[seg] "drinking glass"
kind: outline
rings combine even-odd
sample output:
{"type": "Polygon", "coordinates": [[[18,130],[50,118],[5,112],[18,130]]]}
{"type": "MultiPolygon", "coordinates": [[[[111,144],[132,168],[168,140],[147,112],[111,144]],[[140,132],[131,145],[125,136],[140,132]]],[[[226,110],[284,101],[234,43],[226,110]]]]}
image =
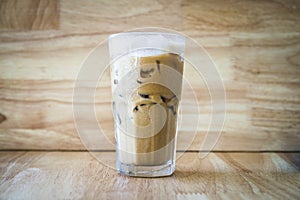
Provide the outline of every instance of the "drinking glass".
{"type": "Polygon", "coordinates": [[[183,57],[185,46],[185,37],[179,34],[174,33],[152,32],[127,32],[110,35],[109,40],[110,65],[111,81],[113,97],[114,131],[115,130],[117,171],[121,174],[132,176],[152,177],[165,176],[171,175],[175,171],[176,149],[176,144],[178,125],[178,111],[181,98],[183,67],[184,65],[183,57]]]}

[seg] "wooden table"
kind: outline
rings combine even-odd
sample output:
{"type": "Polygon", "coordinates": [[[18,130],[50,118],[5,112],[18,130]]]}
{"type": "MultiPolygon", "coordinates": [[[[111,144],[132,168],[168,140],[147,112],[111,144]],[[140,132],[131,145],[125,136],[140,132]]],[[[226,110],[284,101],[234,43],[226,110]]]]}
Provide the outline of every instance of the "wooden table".
{"type": "MultiPolygon", "coordinates": [[[[146,1],[128,0],[112,1],[48,0],[0,0],[0,199],[185,199],[255,199],[260,198],[273,199],[300,199],[300,193],[300,58],[300,1],[293,0],[259,1],[223,1],[219,0],[207,1],[185,0],[146,1]],[[99,141],[100,147],[95,149],[92,156],[82,143],[77,133],[72,110],[72,99],[74,84],[84,59],[97,45],[111,34],[145,26],[168,28],[181,32],[201,44],[216,64],[224,83],[227,101],[226,119],[222,133],[213,149],[200,147],[207,135],[214,136],[218,130],[207,131],[211,114],[211,100],[205,84],[198,79],[190,68],[185,69],[185,76],[194,86],[199,104],[200,114],[194,112],[198,105],[191,105],[184,116],[188,121],[199,116],[201,122],[194,136],[191,125],[184,124],[180,127],[178,142],[178,157],[175,175],[163,178],[135,178],[118,175],[113,167],[115,160],[113,132],[113,121],[110,106],[110,83],[107,69],[96,91],[96,115],[106,136],[99,141]],[[102,144],[105,138],[107,145],[102,144]]],[[[185,99],[189,100],[192,96],[187,95],[185,99]]]]}

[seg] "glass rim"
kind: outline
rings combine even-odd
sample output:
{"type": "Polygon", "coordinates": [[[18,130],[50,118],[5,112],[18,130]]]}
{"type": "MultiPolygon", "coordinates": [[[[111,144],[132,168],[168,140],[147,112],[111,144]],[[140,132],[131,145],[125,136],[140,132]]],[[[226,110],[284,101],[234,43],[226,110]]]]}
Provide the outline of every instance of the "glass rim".
{"type": "Polygon", "coordinates": [[[184,40],[185,40],[185,36],[181,34],[177,33],[169,32],[151,32],[145,31],[147,32],[142,31],[138,32],[140,31],[135,31],[131,32],[123,32],[112,34],[109,35],[108,38],[110,40],[116,37],[122,36],[126,36],[130,35],[135,36],[142,35],[140,36],[146,35],[144,36],[149,35],[158,35],[175,37],[179,38],[178,37],[184,40]]]}

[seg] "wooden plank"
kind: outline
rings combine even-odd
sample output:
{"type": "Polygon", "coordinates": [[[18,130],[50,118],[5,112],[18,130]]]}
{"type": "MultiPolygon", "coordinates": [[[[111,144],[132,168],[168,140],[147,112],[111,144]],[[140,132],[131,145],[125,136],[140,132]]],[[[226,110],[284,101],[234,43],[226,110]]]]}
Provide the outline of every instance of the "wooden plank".
{"type": "MultiPolygon", "coordinates": [[[[28,81],[6,80],[1,82],[0,93],[1,110],[0,111],[2,118],[0,125],[0,134],[2,138],[0,148],[7,149],[84,149],[77,134],[76,128],[73,115],[72,100],[73,81],[28,81]],[[46,141],[44,137],[48,137],[46,141]]],[[[299,119],[299,115],[297,111],[280,111],[283,109],[275,106],[271,109],[248,109],[252,105],[245,98],[244,105],[240,105],[243,97],[238,96],[240,89],[234,87],[229,90],[230,84],[227,88],[228,101],[226,122],[220,138],[214,142],[218,142],[213,150],[258,150],[299,150],[299,141],[297,123],[299,119]],[[281,128],[294,123],[296,125],[283,130],[281,128]],[[272,128],[268,124],[273,124],[272,128]]],[[[179,129],[178,150],[185,150],[189,147],[190,150],[212,150],[210,149],[201,149],[201,145],[206,137],[211,115],[210,106],[210,98],[206,97],[205,89],[198,89],[196,94],[200,94],[200,101],[199,105],[200,113],[196,112],[198,105],[191,105],[189,99],[191,99],[191,92],[185,91],[186,95],[182,107],[186,108],[183,114],[183,121],[179,129]],[[193,121],[199,117],[200,123],[197,127],[193,127],[193,121]],[[196,135],[194,131],[199,131],[196,135]]],[[[114,145],[113,119],[111,104],[111,96],[109,83],[104,80],[103,85],[96,90],[95,107],[96,115],[105,137],[99,141],[108,141],[114,145]]],[[[114,149],[113,145],[107,145],[99,143],[99,149],[114,149]]],[[[209,134],[214,134],[213,129],[209,134]]]]}
{"type": "Polygon", "coordinates": [[[298,22],[300,16],[299,7],[299,1],[294,0],[284,1],[283,0],[277,1],[244,1],[234,0],[229,2],[220,0],[207,1],[187,0],[183,0],[181,4],[182,6],[182,14],[184,25],[184,29],[195,32],[200,32],[204,30],[215,31],[246,32],[287,32],[300,31],[300,26],[298,22]]]}
{"type": "Polygon", "coordinates": [[[59,25],[59,0],[2,0],[0,4],[0,30],[3,31],[20,30],[18,31],[31,30],[41,30],[54,29],[58,29],[59,25]]]}
{"type": "Polygon", "coordinates": [[[163,1],[142,2],[138,1],[92,1],[91,0],[83,2],[78,0],[72,2],[65,0],[61,2],[61,13],[60,20],[61,29],[66,30],[76,30],[80,29],[88,32],[92,30],[115,32],[141,27],[161,27],[175,29],[179,31],[184,30],[192,32],[212,31],[251,32],[281,32],[300,31],[299,18],[299,1],[294,0],[284,1],[261,1],[257,2],[236,0],[228,2],[223,2],[222,0],[206,1],[189,0],[163,1]]]}
{"type": "Polygon", "coordinates": [[[101,40],[95,38],[90,42],[88,42],[89,35],[76,37],[71,34],[66,34],[54,32],[44,32],[37,34],[18,34],[14,37],[16,41],[6,34],[2,34],[1,39],[4,41],[0,44],[2,49],[0,56],[0,70],[1,78],[7,79],[38,80],[44,79],[45,80],[73,80],[76,78],[82,63],[89,53],[101,40]],[[51,37],[43,37],[48,33],[51,37]]]}
{"type": "Polygon", "coordinates": [[[174,0],[143,2],[137,0],[131,1],[127,0],[119,1],[110,1],[100,0],[94,1],[90,0],[83,2],[79,0],[76,0],[72,2],[65,0],[61,1],[60,24],[60,30],[77,30],[79,29],[85,32],[95,31],[108,32],[118,32],[130,29],[142,27],[155,27],[172,28],[177,27],[178,30],[182,26],[181,9],[180,0],[174,0]]]}
{"type": "MultiPolygon", "coordinates": [[[[247,91],[245,98],[249,101],[249,122],[253,128],[253,132],[264,132],[271,137],[276,137],[274,132],[288,133],[294,133],[295,139],[299,143],[300,114],[299,105],[300,93],[299,89],[300,83],[300,72],[299,68],[300,62],[300,58],[299,33],[273,34],[271,38],[268,34],[255,34],[233,33],[231,36],[234,54],[233,55],[234,80],[240,83],[246,83],[244,86],[247,91]]],[[[288,144],[282,144],[282,149],[289,148],[288,144]]]]}
{"type": "MultiPolygon", "coordinates": [[[[112,199],[119,198],[144,198],[158,199],[177,198],[181,199],[192,198],[209,198],[218,199],[222,198],[245,199],[269,198],[282,199],[298,199],[300,194],[299,175],[300,164],[299,159],[300,153],[287,153],[283,154],[269,153],[212,153],[200,160],[197,153],[185,153],[177,162],[177,166],[174,175],[166,178],[135,178],[118,175],[114,169],[110,168],[99,162],[89,154],[84,152],[0,152],[0,192],[0,199],[12,199],[16,198],[29,199],[35,198],[64,199],[68,198],[99,199],[108,198],[112,199]]],[[[114,164],[115,154],[106,152],[100,155],[106,164],[114,164]]]]}

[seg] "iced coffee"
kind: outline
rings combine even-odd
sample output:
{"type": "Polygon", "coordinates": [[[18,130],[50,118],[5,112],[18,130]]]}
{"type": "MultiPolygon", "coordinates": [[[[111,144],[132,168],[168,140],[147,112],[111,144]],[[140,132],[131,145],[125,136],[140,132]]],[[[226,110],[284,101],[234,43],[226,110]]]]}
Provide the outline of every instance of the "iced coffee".
{"type": "MultiPolygon", "coordinates": [[[[177,129],[178,110],[180,99],[182,82],[184,38],[181,36],[173,34],[155,33],[126,33],[118,37],[133,38],[137,44],[143,43],[142,48],[135,49],[131,43],[128,52],[121,53],[113,56],[111,64],[111,74],[113,98],[115,132],[117,155],[117,163],[118,171],[123,174],[137,176],[165,176],[173,173],[175,166],[175,160],[177,129]],[[147,44],[143,44],[145,41],[139,42],[138,37],[142,40],[141,36],[148,38],[147,44]],[[151,41],[156,39],[161,40],[161,44],[157,43],[152,46],[151,41]]],[[[114,45],[121,44],[110,42],[110,51],[113,55],[114,45]]],[[[111,41],[119,35],[110,38],[111,41]]],[[[127,38],[129,44],[131,40],[127,38]]]]}

